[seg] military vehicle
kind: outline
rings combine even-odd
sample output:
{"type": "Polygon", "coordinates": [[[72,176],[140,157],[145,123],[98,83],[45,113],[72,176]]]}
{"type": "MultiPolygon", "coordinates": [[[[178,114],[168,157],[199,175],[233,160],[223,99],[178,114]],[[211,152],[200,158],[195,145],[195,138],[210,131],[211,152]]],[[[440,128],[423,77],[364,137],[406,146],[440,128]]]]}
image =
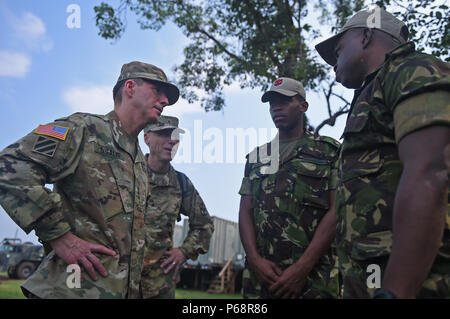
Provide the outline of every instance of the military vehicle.
{"type": "Polygon", "coordinates": [[[33,243],[29,242],[22,243],[20,238],[4,238],[0,245],[0,271],[7,271],[9,278],[20,279],[26,279],[34,272],[44,257],[44,250],[42,245],[34,245],[33,243]]]}

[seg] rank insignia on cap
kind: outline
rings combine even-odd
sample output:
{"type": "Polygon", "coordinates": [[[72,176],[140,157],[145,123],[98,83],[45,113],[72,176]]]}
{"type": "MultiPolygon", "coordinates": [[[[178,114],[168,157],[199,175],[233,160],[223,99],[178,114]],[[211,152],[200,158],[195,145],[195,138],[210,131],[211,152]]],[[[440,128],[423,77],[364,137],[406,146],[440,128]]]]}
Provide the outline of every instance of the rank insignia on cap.
{"type": "Polygon", "coordinates": [[[52,139],[48,138],[44,136],[39,136],[36,141],[33,147],[32,151],[37,153],[51,157],[53,157],[54,154],[56,150],[58,142],[52,139]]]}
{"type": "Polygon", "coordinates": [[[44,135],[56,138],[64,141],[66,138],[69,128],[55,125],[39,125],[37,129],[33,132],[40,135],[44,135]]]}
{"type": "Polygon", "coordinates": [[[276,86],[278,86],[282,84],[283,83],[283,79],[279,79],[275,81],[273,85],[276,86]]]}

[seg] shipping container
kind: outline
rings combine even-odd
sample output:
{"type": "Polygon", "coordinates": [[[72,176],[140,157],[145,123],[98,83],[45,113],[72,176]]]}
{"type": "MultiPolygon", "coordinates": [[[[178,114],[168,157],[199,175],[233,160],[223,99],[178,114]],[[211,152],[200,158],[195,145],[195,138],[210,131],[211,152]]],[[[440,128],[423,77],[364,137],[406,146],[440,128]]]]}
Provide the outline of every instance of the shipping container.
{"type": "MultiPolygon", "coordinates": [[[[231,258],[233,258],[232,262],[233,276],[235,282],[233,285],[237,292],[241,290],[242,272],[244,267],[245,257],[245,252],[240,239],[238,223],[214,216],[212,216],[214,227],[214,232],[211,238],[209,251],[205,254],[200,255],[195,261],[189,260],[185,263],[184,268],[181,274],[181,281],[178,286],[186,288],[204,289],[206,291],[218,274],[231,258]]],[[[189,222],[187,218],[183,220],[182,225],[176,224],[173,237],[174,247],[180,247],[183,243],[189,230],[189,222]]]]}
{"type": "MultiPolygon", "coordinates": [[[[230,258],[234,257],[233,263],[234,263],[236,267],[243,267],[245,252],[240,239],[238,223],[214,216],[212,216],[214,227],[214,232],[211,238],[209,251],[205,254],[200,255],[196,261],[189,260],[187,263],[192,266],[213,267],[219,267],[225,265],[230,258]]],[[[189,223],[188,219],[183,219],[183,226],[179,225],[176,225],[174,233],[174,247],[178,247],[181,246],[189,230],[189,223]],[[180,235],[181,226],[182,228],[182,235],[180,235]]]]}

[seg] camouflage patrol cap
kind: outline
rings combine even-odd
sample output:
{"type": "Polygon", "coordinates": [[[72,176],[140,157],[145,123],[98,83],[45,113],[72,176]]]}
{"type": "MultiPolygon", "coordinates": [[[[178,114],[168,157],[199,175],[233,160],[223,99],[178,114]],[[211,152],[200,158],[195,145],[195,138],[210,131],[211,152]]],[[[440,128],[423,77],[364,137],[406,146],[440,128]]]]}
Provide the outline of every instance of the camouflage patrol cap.
{"type": "Polygon", "coordinates": [[[179,97],[179,90],[173,83],[169,83],[166,75],[163,70],[151,64],[144,63],[142,62],[134,61],[123,65],[118,79],[113,91],[114,96],[116,91],[121,83],[126,80],[130,79],[139,78],[143,79],[157,82],[162,84],[166,88],[166,92],[169,103],[169,105],[175,104],[179,97]]]}
{"type": "Polygon", "coordinates": [[[401,21],[388,12],[377,6],[375,8],[363,10],[358,12],[347,21],[341,30],[337,34],[318,44],[315,47],[322,58],[329,64],[333,66],[338,62],[335,55],[335,48],[341,36],[350,29],[357,28],[373,28],[384,32],[390,35],[401,44],[406,43],[409,33],[407,26],[401,21]]]}
{"type": "Polygon", "coordinates": [[[146,133],[150,131],[153,132],[169,129],[176,129],[178,133],[182,133],[186,132],[184,130],[179,128],[178,126],[179,122],[179,119],[175,117],[171,116],[167,116],[161,115],[156,123],[149,124],[145,127],[144,132],[146,133]]]}
{"type": "Polygon", "coordinates": [[[274,92],[290,97],[297,95],[297,94],[301,96],[306,100],[306,94],[302,83],[296,80],[289,78],[285,77],[281,77],[276,80],[272,85],[269,90],[270,91],[265,92],[261,98],[261,102],[268,102],[271,96],[274,92]]]}

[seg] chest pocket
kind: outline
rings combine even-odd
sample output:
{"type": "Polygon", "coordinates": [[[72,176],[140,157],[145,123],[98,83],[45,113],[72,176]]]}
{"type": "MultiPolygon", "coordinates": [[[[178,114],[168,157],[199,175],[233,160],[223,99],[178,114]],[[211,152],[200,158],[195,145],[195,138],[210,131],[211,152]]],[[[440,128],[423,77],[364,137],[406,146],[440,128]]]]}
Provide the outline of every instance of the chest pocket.
{"type": "Polygon", "coordinates": [[[324,209],[329,209],[328,188],[328,181],[331,173],[329,160],[309,157],[299,157],[291,160],[283,165],[276,174],[264,175],[260,175],[257,166],[250,172],[250,178],[252,182],[252,191],[263,205],[266,210],[272,208],[297,215],[300,207],[304,205],[324,209]]]}
{"type": "Polygon", "coordinates": [[[316,208],[325,209],[325,210],[329,208],[329,181],[331,173],[330,160],[325,158],[318,158],[306,156],[300,156],[300,157],[292,160],[291,164],[295,170],[297,178],[294,193],[295,197],[299,199],[302,205],[311,206],[316,208]]]}
{"type": "MultiPolygon", "coordinates": [[[[357,106],[360,110],[355,115],[351,114],[343,134],[344,138],[344,142],[342,146],[342,181],[345,182],[356,177],[368,175],[379,171],[383,164],[379,147],[380,143],[384,143],[384,138],[376,135],[371,125],[378,123],[370,110],[364,110],[368,107],[365,102],[357,106]]],[[[378,127],[375,131],[381,131],[378,127]]]]}
{"type": "Polygon", "coordinates": [[[275,189],[275,182],[276,174],[264,174],[265,168],[267,165],[260,163],[252,164],[249,174],[250,183],[251,187],[252,199],[256,200],[260,204],[264,202],[267,195],[272,195],[275,189]]]}
{"type": "Polygon", "coordinates": [[[172,247],[172,241],[175,224],[181,207],[181,191],[174,187],[157,185],[151,184],[151,191],[147,201],[147,207],[144,220],[145,224],[146,241],[151,249],[154,250],[168,249],[172,247]]]}
{"type": "MultiPolygon", "coordinates": [[[[131,160],[127,161],[118,159],[113,161],[109,162],[109,164],[114,175],[122,203],[123,209],[126,213],[132,213],[134,210],[134,200],[133,196],[134,192],[134,181],[133,163],[131,160]],[[129,178],[133,178],[133,181],[129,178]]],[[[140,202],[142,200],[139,198],[140,202]]]]}
{"type": "Polygon", "coordinates": [[[117,215],[124,212],[129,213],[133,213],[133,199],[130,193],[133,189],[134,180],[128,178],[134,176],[133,171],[133,164],[131,158],[125,158],[124,154],[118,152],[108,145],[100,145],[96,142],[91,142],[89,146],[93,152],[90,152],[90,156],[87,160],[87,169],[91,177],[94,177],[95,185],[85,185],[86,188],[91,188],[91,191],[97,196],[95,196],[102,209],[104,219],[108,221],[117,215]]]}

